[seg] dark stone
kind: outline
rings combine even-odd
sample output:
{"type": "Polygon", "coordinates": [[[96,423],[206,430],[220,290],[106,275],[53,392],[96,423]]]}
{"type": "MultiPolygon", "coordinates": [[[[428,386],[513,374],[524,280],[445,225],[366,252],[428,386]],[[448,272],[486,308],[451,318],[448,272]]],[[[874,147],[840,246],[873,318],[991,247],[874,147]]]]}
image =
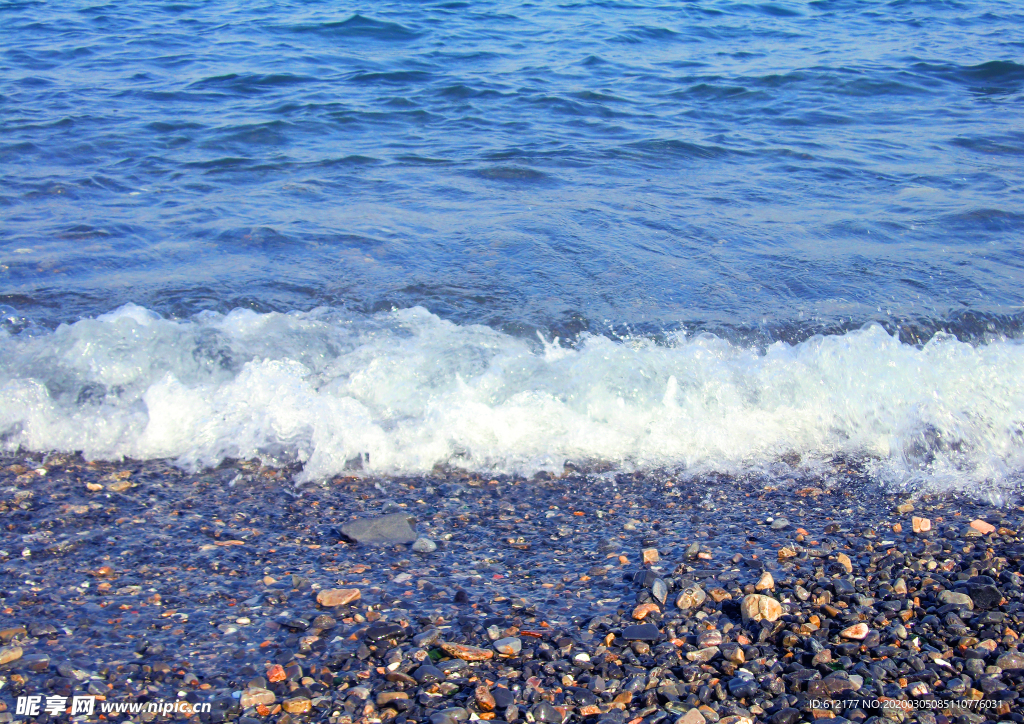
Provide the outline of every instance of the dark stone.
{"type": "Polygon", "coordinates": [[[643,624],[626,626],[622,632],[622,637],[627,640],[632,641],[657,641],[662,637],[656,625],[648,623],[649,624],[643,624]]]}
{"type": "Polygon", "coordinates": [[[772,724],[795,724],[798,720],[800,716],[800,711],[797,709],[788,707],[780,710],[773,714],[771,720],[772,724]]]}
{"type": "Polygon", "coordinates": [[[752,679],[740,677],[735,677],[728,682],[728,690],[731,695],[738,698],[745,698],[754,696],[759,690],[757,682],[752,679]]]}
{"type": "Polygon", "coordinates": [[[365,639],[371,643],[375,643],[384,640],[397,640],[405,637],[405,631],[399,624],[386,622],[372,624],[365,632],[365,639]]]}
{"type": "Polygon", "coordinates": [[[533,708],[531,712],[535,721],[540,722],[544,722],[548,724],[560,724],[562,720],[561,714],[547,701],[542,701],[533,708]]]}
{"type": "Polygon", "coordinates": [[[973,584],[968,587],[968,594],[973,602],[975,607],[981,609],[988,609],[998,605],[1002,597],[1002,593],[993,585],[981,585],[973,584]]]}
{"type": "Polygon", "coordinates": [[[503,710],[514,704],[514,696],[512,692],[505,688],[501,687],[495,687],[490,691],[495,701],[496,709],[503,710]]]}
{"type": "Polygon", "coordinates": [[[446,678],[443,672],[437,668],[429,664],[425,664],[417,668],[413,675],[417,682],[421,684],[431,683],[435,682],[442,681],[446,678]]]}

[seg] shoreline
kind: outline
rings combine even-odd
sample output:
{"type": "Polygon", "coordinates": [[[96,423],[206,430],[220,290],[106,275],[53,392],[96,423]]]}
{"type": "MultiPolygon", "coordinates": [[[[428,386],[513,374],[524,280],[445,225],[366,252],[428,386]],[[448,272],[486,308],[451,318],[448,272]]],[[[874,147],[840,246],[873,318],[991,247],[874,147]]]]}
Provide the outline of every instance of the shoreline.
{"type": "MultiPolygon", "coordinates": [[[[511,721],[683,724],[833,720],[864,721],[875,715],[919,721],[1023,721],[1024,691],[1021,506],[998,508],[959,494],[910,496],[880,489],[848,469],[835,478],[762,482],[724,477],[694,481],[636,474],[609,479],[494,480],[465,475],[392,479],[344,478],[296,489],[288,472],[240,460],[192,475],[161,461],[88,462],[71,455],[6,455],[0,460],[2,581],[0,721],[43,721],[16,713],[16,697],[90,695],[121,702],[188,700],[212,705],[194,721],[454,723],[469,718],[511,721]],[[414,517],[414,535],[392,545],[339,542],[345,522],[391,514],[414,517]],[[742,611],[750,595],[767,595],[781,604],[774,621],[750,621],[742,611]],[[967,696],[992,703],[989,709],[928,706],[967,696]],[[913,702],[897,710],[872,709],[880,701],[913,702]],[[427,538],[437,549],[417,553],[412,538],[427,538]],[[976,518],[994,526],[989,534],[969,527],[976,518]],[[860,639],[849,629],[862,622],[869,631],[860,639]]],[[[133,722],[190,718],[180,712],[132,716],[133,722]]]]}

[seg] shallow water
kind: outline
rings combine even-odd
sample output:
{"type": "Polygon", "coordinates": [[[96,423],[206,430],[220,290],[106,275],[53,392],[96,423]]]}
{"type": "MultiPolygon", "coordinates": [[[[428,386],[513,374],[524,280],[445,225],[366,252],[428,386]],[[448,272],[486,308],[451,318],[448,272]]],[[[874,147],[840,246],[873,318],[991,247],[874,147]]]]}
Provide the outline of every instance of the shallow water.
{"type": "Polygon", "coordinates": [[[1021,9],[1012,2],[835,1],[747,3],[707,1],[673,5],[637,2],[415,3],[269,3],[227,7],[195,2],[11,2],[0,11],[0,289],[5,331],[0,408],[6,445],[87,450],[96,455],[169,455],[193,463],[253,452],[306,458],[310,476],[337,472],[357,456],[375,471],[419,470],[443,463],[527,471],[598,458],[627,466],[739,467],[766,464],[794,451],[811,460],[848,452],[877,459],[886,476],[974,484],[1018,478],[1024,408],[1019,388],[1021,308],[1024,153],[1021,9]],[[250,326],[220,359],[204,345],[234,325],[250,326]],[[136,308],[94,321],[130,302],[164,317],[156,322],[136,308]],[[209,317],[242,307],[265,316],[209,317]],[[296,421],[311,409],[328,421],[296,421]]]}

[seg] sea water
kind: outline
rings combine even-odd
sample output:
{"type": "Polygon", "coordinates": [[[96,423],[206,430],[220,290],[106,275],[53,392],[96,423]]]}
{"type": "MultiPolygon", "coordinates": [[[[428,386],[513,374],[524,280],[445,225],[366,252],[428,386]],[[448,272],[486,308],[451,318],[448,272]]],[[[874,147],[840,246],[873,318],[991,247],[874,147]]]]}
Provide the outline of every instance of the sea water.
{"type": "Polygon", "coordinates": [[[1024,469],[1024,293],[1024,10],[1001,0],[838,0],[758,2],[437,2],[109,3],[68,1],[0,4],[0,439],[7,449],[80,450],[90,457],[168,457],[192,468],[247,456],[302,463],[305,481],[343,473],[417,474],[443,467],[520,475],[566,467],[735,473],[854,457],[881,481],[970,489],[1016,486],[1024,469]]]}

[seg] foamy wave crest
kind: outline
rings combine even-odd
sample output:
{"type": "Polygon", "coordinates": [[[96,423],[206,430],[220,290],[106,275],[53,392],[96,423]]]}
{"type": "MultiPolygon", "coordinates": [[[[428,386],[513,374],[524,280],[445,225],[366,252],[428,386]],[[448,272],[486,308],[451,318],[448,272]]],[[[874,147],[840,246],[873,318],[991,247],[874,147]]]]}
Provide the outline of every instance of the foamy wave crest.
{"type": "Polygon", "coordinates": [[[588,336],[570,348],[516,338],[483,326],[458,326],[419,308],[363,317],[327,310],[287,314],[238,311],[173,322],[131,304],[108,315],[59,327],[50,334],[0,336],[0,435],[7,449],[81,451],[90,458],[173,458],[186,467],[211,466],[228,457],[302,461],[304,481],[323,478],[360,466],[365,473],[425,473],[440,465],[478,471],[530,474],[542,470],[561,472],[567,462],[612,464],[620,468],[739,472],[799,456],[806,462],[843,454],[870,459],[877,475],[898,482],[924,481],[942,487],[999,486],[1017,482],[1024,467],[1024,345],[1012,340],[973,345],[940,334],[921,348],[903,344],[878,327],[754,351],[711,335],[681,336],[667,343],[588,336]]]}

